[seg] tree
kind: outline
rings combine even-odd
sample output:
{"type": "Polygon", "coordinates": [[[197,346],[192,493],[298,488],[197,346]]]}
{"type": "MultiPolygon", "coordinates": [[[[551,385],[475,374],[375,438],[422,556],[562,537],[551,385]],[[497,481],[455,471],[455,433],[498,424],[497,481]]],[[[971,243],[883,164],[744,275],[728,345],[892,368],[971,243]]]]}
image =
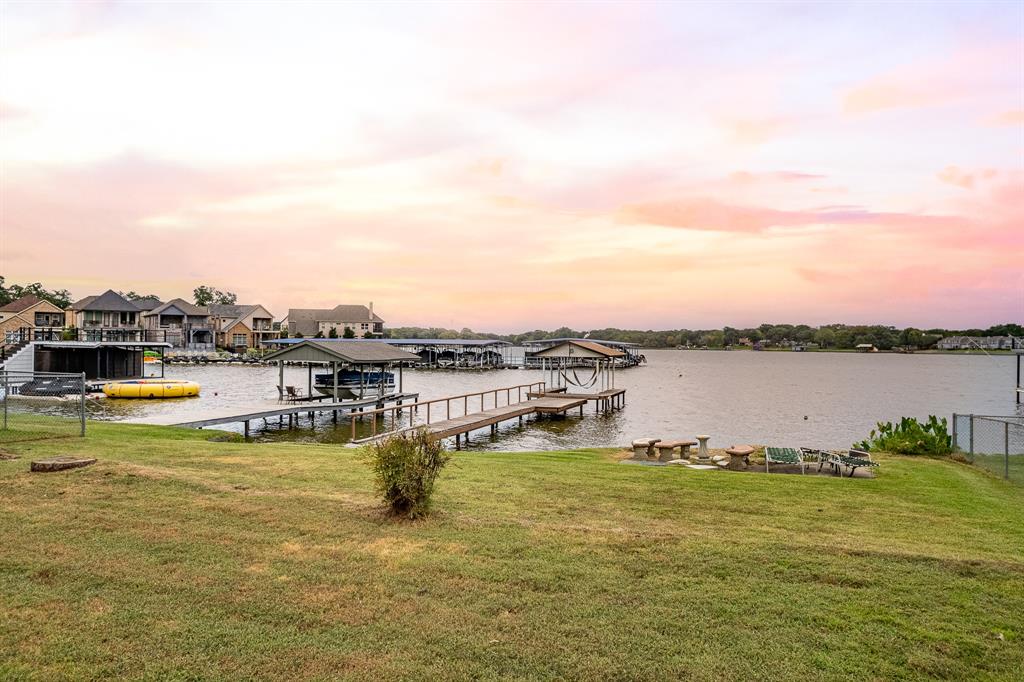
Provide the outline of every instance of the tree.
{"type": "Polygon", "coordinates": [[[223,292],[215,288],[205,285],[201,285],[193,290],[194,302],[197,306],[207,306],[212,304],[229,305],[234,305],[237,300],[236,294],[229,292],[223,292]]]}
{"type": "Polygon", "coordinates": [[[124,298],[130,301],[135,301],[147,299],[155,299],[160,300],[159,296],[151,294],[142,295],[134,291],[128,291],[127,293],[119,292],[124,298]]]}
{"type": "Polygon", "coordinates": [[[32,295],[49,302],[62,309],[67,308],[72,303],[70,291],[64,289],[51,291],[47,290],[38,281],[24,286],[16,284],[5,286],[5,278],[0,275],[0,305],[4,305],[23,296],[32,295]]]}
{"type": "Polygon", "coordinates": [[[348,339],[354,339],[356,336],[354,331],[352,328],[345,326],[343,333],[343,338],[348,339]]]}
{"type": "Polygon", "coordinates": [[[835,331],[829,327],[821,327],[813,334],[814,341],[822,348],[827,348],[831,346],[835,343],[836,337],[835,331]]]}
{"type": "Polygon", "coordinates": [[[336,327],[332,326],[329,330],[328,334],[328,338],[332,338],[333,339],[338,337],[336,327]]]}

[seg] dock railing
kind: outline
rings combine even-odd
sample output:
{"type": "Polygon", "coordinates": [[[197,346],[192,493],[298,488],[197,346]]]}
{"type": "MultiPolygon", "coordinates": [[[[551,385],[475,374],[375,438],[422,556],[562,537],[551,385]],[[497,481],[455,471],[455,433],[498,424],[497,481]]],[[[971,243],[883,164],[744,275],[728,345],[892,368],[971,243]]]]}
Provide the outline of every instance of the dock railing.
{"type": "Polygon", "coordinates": [[[456,404],[457,411],[455,417],[470,415],[470,400],[473,399],[473,407],[476,407],[476,399],[479,398],[479,412],[488,409],[486,397],[491,396],[490,408],[501,407],[500,397],[504,396],[504,406],[510,406],[524,402],[523,397],[532,392],[543,392],[547,386],[545,381],[536,382],[440,398],[378,408],[353,414],[351,420],[351,440],[356,441],[356,417],[371,416],[372,437],[378,437],[377,416],[391,414],[393,424],[397,427],[402,415],[402,411],[408,411],[410,422],[407,428],[414,427],[415,416],[421,407],[425,408],[425,425],[431,424],[432,416],[435,422],[443,414],[443,420],[452,419],[452,403],[456,404]],[[445,403],[444,411],[432,410],[431,406],[445,403]],[[511,402],[514,394],[517,401],[511,402]]]}

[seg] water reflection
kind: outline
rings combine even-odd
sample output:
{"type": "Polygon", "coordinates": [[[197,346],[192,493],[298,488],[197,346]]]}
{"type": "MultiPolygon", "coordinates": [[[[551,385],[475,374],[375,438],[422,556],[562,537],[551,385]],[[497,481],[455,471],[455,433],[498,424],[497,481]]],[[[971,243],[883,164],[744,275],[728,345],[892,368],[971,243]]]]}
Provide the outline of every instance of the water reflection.
{"type": "MultiPolygon", "coordinates": [[[[617,385],[628,389],[625,409],[610,415],[595,416],[590,406],[582,419],[574,414],[564,419],[529,419],[521,429],[516,421],[501,426],[497,439],[484,430],[473,434],[472,447],[481,449],[530,450],[618,445],[640,436],[680,437],[709,432],[712,446],[746,442],[844,447],[865,436],[877,421],[905,416],[950,415],[953,411],[998,414],[1013,413],[1013,357],[974,355],[713,352],[660,350],[646,352],[649,365],[616,372],[617,385]]],[[[276,404],[277,369],[272,367],[216,365],[200,366],[168,365],[167,377],[198,381],[204,387],[200,398],[165,401],[103,400],[89,407],[98,419],[145,421],[149,417],[174,415],[184,420],[227,408],[248,408],[257,403],[276,404]]],[[[406,370],[405,390],[420,393],[422,400],[543,380],[543,372],[532,370],[406,370]]],[[[304,417],[301,429],[281,429],[276,424],[253,424],[257,439],[321,442],[347,442],[351,431],[346,418],[335,427],[328,417],[320,417],[312,427],[304,417]]],[[[286,367],[286,383],[305,388],[308,374],[304,368],[286,367]]],[[[359,427],[369,433],[369,421],[359,427]]]]}

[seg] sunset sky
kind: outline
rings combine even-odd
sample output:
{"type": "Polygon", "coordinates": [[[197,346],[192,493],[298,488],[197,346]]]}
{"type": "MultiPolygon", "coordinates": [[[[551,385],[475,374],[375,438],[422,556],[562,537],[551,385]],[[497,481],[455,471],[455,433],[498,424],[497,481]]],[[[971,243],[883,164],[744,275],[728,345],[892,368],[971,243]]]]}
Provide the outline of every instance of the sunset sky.
{"type": "Polygon", "coordinates": [[[1024,320],[1024,2],[848,3],[458,3],[440,4],[5,2],[0,5],[0,272],[9,282],[39,281],[83,297],[110,288],[185,297],[201,283],[235,291],[243,303],[263,303],[282,318],[288,308],[371,302],[390,325],[433,325],[503,331],[558,327],[698,328],[789,322],[969,327],[1024,320]]]}

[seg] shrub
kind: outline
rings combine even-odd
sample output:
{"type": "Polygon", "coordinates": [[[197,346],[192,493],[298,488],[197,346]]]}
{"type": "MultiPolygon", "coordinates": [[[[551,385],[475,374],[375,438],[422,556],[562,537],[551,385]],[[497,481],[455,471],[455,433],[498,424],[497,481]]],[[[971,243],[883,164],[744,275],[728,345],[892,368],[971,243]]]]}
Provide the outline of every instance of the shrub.
{"type": "Polygon", "coordinates": [[[374,471],[376,488],[392,512],[410,518],[418,518],[428,514],[435,481],[441,470],[450,459],[442,442],[431,437],[425,429],[419,429],[411,433],[392,436],[373,445],[370,455],[371,465],[374,471]]]}
{"type": "Polygon", "coordinates": [[[946,418],[939,419],[931,414],[927,422],[921,423],[915,418],[904,417],[897,424],[877,422],[877,429],[871,431],[869,438],[855,445],[856,448],[871,451],[882,451],[898,454],[907,454],[946,455],[952,453],[952,439],[948,432],[946,418]]]}

